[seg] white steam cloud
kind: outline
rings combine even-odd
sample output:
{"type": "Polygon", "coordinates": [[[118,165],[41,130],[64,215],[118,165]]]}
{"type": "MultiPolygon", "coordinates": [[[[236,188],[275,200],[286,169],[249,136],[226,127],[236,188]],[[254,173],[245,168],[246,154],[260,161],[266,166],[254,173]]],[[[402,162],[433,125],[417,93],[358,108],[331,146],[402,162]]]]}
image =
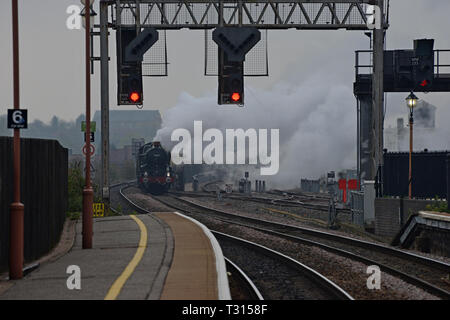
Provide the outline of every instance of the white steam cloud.
{"type": "MultiPolygon", "coordinates": [[[[174,129],[183,128],[189,130],[193,136],[193,122],[200,119],[203,123],[203,132],[210,127],[220,129],[225,137],[225,129],[279,129],[280,139],[280,167],[277,175],[260,177],[268,182],[270,187],[289,187],[298,186],[301,178],[317,178],[330,170],[338,170],[356,167],[356,103],[350,86],[334,82],[329,75],[319,74],[299,85],[291,83],[279,83],[271,91],[246,86],[245,107],[241,108],[234,106],[217,106],[217,93],[198,98],[185,93],[181,95],[176,106],[168,110],[163,116],[162,128],[158,131],[155,139],[160,141],[170,149],[177,143],[169,140],[174,129]],[[328,87],[325,83],[335,83],[328,87]]],[[[209,143],[203,142],[203,149],[209,143]]],[[[254,174],[251,179],[259,179],[254,174]]]]}

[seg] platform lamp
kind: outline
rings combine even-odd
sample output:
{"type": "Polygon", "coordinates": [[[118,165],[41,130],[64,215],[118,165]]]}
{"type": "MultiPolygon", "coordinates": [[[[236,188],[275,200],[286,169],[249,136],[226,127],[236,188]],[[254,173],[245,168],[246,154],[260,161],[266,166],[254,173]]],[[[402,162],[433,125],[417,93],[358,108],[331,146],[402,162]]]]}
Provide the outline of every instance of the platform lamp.
{"type": "Polygon", "coordinates": [[[409,175],[408,190],[409,199],[412,199],[412,163],[413,141],[413,122],[414,124],[413,115],[413,111],[414,107],[416,107],[418,99],[414,94],[412,91],[409,96],[406,99],[406,104],[410,111],[409,117],[410,137],[410,141],[409,162],[409,175]]]}

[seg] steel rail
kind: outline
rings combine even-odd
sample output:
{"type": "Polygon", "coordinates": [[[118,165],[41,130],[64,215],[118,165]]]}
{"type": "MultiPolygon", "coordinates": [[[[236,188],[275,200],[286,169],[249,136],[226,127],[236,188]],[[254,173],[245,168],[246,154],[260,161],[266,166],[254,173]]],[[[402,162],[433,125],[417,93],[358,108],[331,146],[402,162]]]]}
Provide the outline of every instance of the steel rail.
{"type": "MultiPolygon", "coordinates": [[[[234,270],[235,272],[241,280],[245,285],[247,290],[251,295],[251,299],[256,300],[264,300],[263,296],[262,295],[257,287],[254,283],[243,270],[228,258],[224,257],[227,264],[230,269],[230,270],[234,270]]],[[[232,274],[233,276],[233,271],[232,274]]]]}
{"type": "MultiPolygon", "coordinates": [[[[134,209],[139,213],[146,214],[150,212],[135,203],[125,195],[123,191],[128,188],[132,186],[132,182],[123,182],[125,183],[120,183],[112,185],[109,186],[110,190],[115,189],[113,188],[121,187],[119,191],[119,193],[120,197],[124,200],[134,209]]],[[[110,209],[114,211],[113,212],[123,215],[123,214],[119,212],[119,211],[111,206],[110,209]]]]}
{"type": "MultiPolygon", "coordinates": [[[[262,197],[251,197],[243,195],[236,196],[232,196],[228,195],[227,198],[231,199],[240,200],[244,200],[261,203],[266,203],[276,205],[280,205],[286,207],[301,207],[303,208],[327,212],[329,209],[329,204],[323,204],[307,203],[303,202],[284,199],[274,199],[262,197]]],[[[206,186],[215,183],[208,183],[200,188],[209,196],[211,196],[217,192],[211,190],[207,190],[206,186]]],[[[337,213],[341,213],[350,214],[351,210],[348,208],[336,208],[337,213]]],[[[322,198],[314,198],[314,200],[323,201],[329,201],[329,198],[320,197],[322,198]]],[[[171,194],[182,195],[182,193],[176,192],[171,192],[171,194]]],[[[192,196],[196,196],[196,195],[190,194],[188,195],[192,196]]],[[[199,196],[205,196],[203,195],[198,195],[199,196]]],[[[294,196],[299,196],[298,194],[294,196]]],[[[303,197],[308,197],[307,195],[303,197]]]]}
{"type": "MultiPolygon", "coordinates": [[[[221,221],[250,228],[264,232],[269,233],[309,245],[312,245],[355,260],[372,265],[375,264],[385,271],[423,289],[428,292],[443,299],[450,299],[450,292],[419,278],[396,269],[385,264],[339,248],[334,247],[315,241],[288,234],[285,232],[306,231],[311,235],[327,236],[327,240],[345,240],[345,244],[355,245],[364,249],[372,249],[376,248],[381,253],[392,255],[411,261],[412,260],[428,266],[434,267],[450,273],[450,267],[447,263],[395,249],[361,240],[346,237],[327,233],[307,228],[297,227],[252,218],[239,216],[232,214],[222,212],[218,210],[192,203],[184,199],[176,199],[202,209],[211,211],[223,217],[223,218],[213,217],[221,221]],[[236,219],[271,227],[281,228],[281,232],[234,221],[236,219]]],[[[156,199],[169,206],[175,207],[174,205],[157,198],[156,199]]],[[[178,207],[176,209],[186,211],[186,210],[178,207]]]]}
{"type": "MultiPolygon", "coordinates": [[[[401,278],[409,283],[413,284],[423,289],[432,294],[440,297],[443,299],[450,300],[450,292],[442,289],[428,282],[393,268],[385,264],[379,262],[351,252],[349,251],[334,247],[318,242],[284,233],[272,230],[235,222],[233,224],[249,228],[262,232],[270,234],[290,240],[295,242],[317,247],[342,256],[370,265],[375,265],[379,266],[381,271],[382,271],[401,278]]],[[[230,222],[227,220],[218,218],[219,221],[230,222]]]]}
{"type": "MultiPolygon", "coordinates": [[[[364,248],[368,248],[393,255],[402,258],[432,266],[444,271],[450,271],[450,264],[434,259],[407,252],[380,244],[373,243],[368,241],[357,239],[305,227],[285,225],[281,223],[241,216],[205,206],[183,199],[175,197],[177,200],[202,209],[212,211],[223,216],[268,226],[276,226],[288,229],[286,230],[299,231],[311,235],[327,239],[358,246],[364,248]]],[[[162,200],[157,198],[155,199],[162,200]]],[[[164,203],[168,205],[170,204],[164,203]]]]}
{"type": "MultiPolygon", "coordinates": [[[[342,242],[364,248],[377,249],[383,253],[394,254],[404,259],[411,260],[446,271],[450,271],[450,265],[440,261],[406,252],[393,248],[365,241],[328,233],[321,231],[301,227],[285,225],[280,223],[240,216],[204,206],[186,200],[175,197],[175,199],[195,207],[213,212],[222,218],[215,217],[213,218],[221,221],[253,229],[281,237],[295,242],[318,247],[333,253],[370,265],[378,265],[382,271],[398,277],[410,283],[419,287],[432,294],[444,299],[450,299],[450,292],[436,286],[428,282],[398,270],[387,265],[343,249],[338,248],[325,244],[289,234],[286,232],[299,231],[306,231],[307,234],[324,236],[328,240],[334,240],[338,239],[342,242]],[[278,231],[257,226],[235,221],[237,219],[243,221],[276,228],[282,228],[278,231]]],[[[169,202],[158,197],[153,198],[170,207],[174,208],[183,212],[187,212],[186,209],[169,202]]],[[[147,213],[145,209],[141,208],[135,204],[122,193],[122,196],[134,206],[147,213]]],[[[123,190],[131,186],[128,184],[123,190]]]]}
{"type": "Polygon", "coordinates": [[[221,238],[225,238],[230,241],[234,242],[260,252],[265,255],[272,257],[276,260],[281,262],[299,271],[324,290],[331,294],[335,298],[342,300],[354,300],[354,298],[343,289],[332,281],[312,268],[311,268],[288,256],[269,248],[256,243],[220,232],[211,230],[215,237],[220,241],[221,238]]]}

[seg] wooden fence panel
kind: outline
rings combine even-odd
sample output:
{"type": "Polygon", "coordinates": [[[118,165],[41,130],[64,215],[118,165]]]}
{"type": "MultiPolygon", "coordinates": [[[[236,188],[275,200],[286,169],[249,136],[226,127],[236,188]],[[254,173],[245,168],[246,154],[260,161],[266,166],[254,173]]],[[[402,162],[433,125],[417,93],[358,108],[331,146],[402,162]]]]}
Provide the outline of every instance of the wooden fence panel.
{"type": "MultiPolygon", "coordinates": [[[[21,139],[21,202],[25,205],[24,222],[24,256],[25,262],[30,262],[49,252],[59,241],[63,228],[68,206],[68,150],[64,148],[56,140],[30,139],[21,139]]],[[[9,207],[13,199],[13,178],[12,174],[13,168],[13,143],[11,137],[0,137],[0,271],[6,271],[8,267],[10,215],[9,207]]]]}

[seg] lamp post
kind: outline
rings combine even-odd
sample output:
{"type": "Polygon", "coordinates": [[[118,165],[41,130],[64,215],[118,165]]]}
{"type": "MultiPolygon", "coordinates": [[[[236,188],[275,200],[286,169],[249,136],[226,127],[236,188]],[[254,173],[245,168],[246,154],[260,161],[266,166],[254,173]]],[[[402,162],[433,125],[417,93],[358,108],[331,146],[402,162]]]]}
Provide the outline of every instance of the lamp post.
{"type": "Polygon", "coordinates": [[[81,4],[85,5],[83,19],[83,25],[85,28],[85,59],[86,64],[85,68],[86,78],[86,124],[85,139],[86,143],[83,151],[84,151],[86,157],[85,166],[85,186],[83,190],[83,204],[82,227],[82,249],[88,249],[92,248],[93,222],[93,189],[91,185],[91,152],[90,133],[91,107],[90,103],[91,97],[90,79],[91,73],[91,54],[90,50],[91,14],[90,6],[93,4],[94,0],[81,0],[81,4]]]}
{"type": "MultiPolygon", "coordinates": [[[[24,247],[24,206],[21,202],[20,185],[20,179],[21,175],[20,170],[20,129],[14,129],[13,146],[13,201],[10,206],[10,231],[9,266],[9,275],[10,279],[21,279],[23,275],[24,247]]],[[[13,73],[14,109],[20,109],[20,101],[19,62],[19,34],[18,11],[18,0],[12,0],[12,19],[13,41],[13,73]]]]}
{"type": "Polygon", "coordinates": [[[410,137],[410,141],[409,162],[409,176],[408,191],[409,199],[412,199],[412,163],[413,141],[413,110],[414,108],[417,104],[418,99],[414,94],[412,91],[411,93],[406,99],[406,104],[410,111],[409,117],[410,137]]]}

